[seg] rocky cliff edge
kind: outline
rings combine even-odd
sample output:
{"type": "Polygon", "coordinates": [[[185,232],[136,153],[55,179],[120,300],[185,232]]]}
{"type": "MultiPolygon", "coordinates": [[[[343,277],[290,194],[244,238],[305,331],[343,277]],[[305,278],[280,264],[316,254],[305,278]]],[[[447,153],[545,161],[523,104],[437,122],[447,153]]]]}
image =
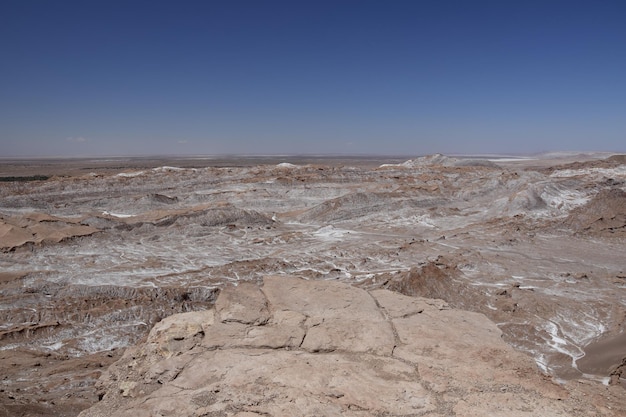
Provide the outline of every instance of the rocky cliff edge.
{"type": "Polygon", "coordinates": [[[261,286],[247,282],[223,290],[212,310],[179,314],[164,319],[152,329],[146,342],[130,349],[100,378],[101,402],[81,413],[79,417],[128,416],[394,416],[572,416],[621,415],[608,404],[621,388],[585,385],[587,392],[558,385],[537,371],[534,362],[502,341],[500,329],[483,315],[449,308],[442,300],[410,297],[385,290],[367,291],[338,282],[305,280],[293,277],[267,276],[261,286]]]}

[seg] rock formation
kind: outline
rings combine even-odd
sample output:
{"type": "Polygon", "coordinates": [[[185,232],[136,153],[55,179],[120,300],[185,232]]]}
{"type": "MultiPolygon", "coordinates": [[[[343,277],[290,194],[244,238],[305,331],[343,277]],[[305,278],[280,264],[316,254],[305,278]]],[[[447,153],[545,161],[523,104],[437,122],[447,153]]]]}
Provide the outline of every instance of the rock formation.
{"type": "Polygon", "coordinates": [[[73,237],[90,235],[99,231],[97,228],[79,224],[79,219],[64,218],[60,218],[42,213],[30,213],[22,216],[4,216],[0,214],[0,251],[11,249],[30,243],[53,242],[58,242],[73,237]]]}
{"type": "Polygon", "coordinates": [[[572,228],[576,232],[580,234],[587,235],[607,237],[622,237],[626,236],[626,192],[619,188],[609,188],[601,191],[586,204],[573,210],[566,219],[565,224],[572,228]]]}
{"type": "Polygon", "coordinates": [[[483,315],[449,308],[442,300],[411,297],[381,289],[368,291],[335,281],[312,281],[286,276],[266,276],[261,287],[252,282],[224,288],[211,310],[184,313],[168,317],[155,326],[144,343],[130,349],[100,378],[101,402],[82,412],[79,417],[208,416],[496,416],[550,416],[617,415],[607,408],[601,409],[541,375],[530,358],[516,351],[502,341],[500,330],[483,315]]]}

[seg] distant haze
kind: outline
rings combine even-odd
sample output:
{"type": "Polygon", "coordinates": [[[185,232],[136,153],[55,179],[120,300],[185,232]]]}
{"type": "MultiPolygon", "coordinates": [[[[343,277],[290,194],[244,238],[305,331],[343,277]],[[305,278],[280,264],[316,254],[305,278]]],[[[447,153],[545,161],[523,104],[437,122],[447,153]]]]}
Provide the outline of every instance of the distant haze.
{"type": "Polygon", "coordinates": [[[528,153],[556,150],[625,152],[626,140],[626,1],[391,1],[84,1],[4,0],[0,5],[0,157],[140,155],[169,154],[327,154],[528,153]]]}

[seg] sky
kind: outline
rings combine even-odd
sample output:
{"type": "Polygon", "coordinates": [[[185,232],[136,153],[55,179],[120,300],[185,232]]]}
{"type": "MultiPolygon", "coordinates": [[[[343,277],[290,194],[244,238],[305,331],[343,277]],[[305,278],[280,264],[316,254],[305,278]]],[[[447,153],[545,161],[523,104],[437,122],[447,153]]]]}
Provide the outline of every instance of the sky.
{"type": "Polygon", "coordinates": [[[364,1],[236,1],[135,1],[0,0],[0,157],[262,154],[367,154],[390,155],[528,153],[551,151],[626,151],[626,1],[530,1],[364,1]]]}

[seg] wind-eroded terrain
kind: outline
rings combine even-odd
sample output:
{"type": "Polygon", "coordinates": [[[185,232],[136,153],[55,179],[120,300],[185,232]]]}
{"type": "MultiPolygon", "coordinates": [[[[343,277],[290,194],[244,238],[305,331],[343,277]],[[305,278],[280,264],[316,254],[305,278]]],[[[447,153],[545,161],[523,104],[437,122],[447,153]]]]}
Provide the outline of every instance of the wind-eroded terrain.
{"type": "MultiPolygon", "coordinates": [[[[497,160],[457,159],[437,155],[409,160],[272,159],[223,160],[2,161],[0,170],[0,238],[0,415],[77,415],[80,410],[99,401],[95,381],[126,347],[139,343],[159,320],[174,313],[211,309],[220,290],[246,280],[260,285],[265,276],[295,276],[312,280],[336,280],[371,291],[387,289],[408,295],[442,299],[453,308],[483,313],[497,325],[507,343],[533,358],[540,371],[563,383],[596,386],[625,384],[626,372],[626,176],[626,158],[618,155],[605,159],[555,160],[497,160]]],[[[625,405],[607,394],[599,406],[617,409],[625,405]]]]}

